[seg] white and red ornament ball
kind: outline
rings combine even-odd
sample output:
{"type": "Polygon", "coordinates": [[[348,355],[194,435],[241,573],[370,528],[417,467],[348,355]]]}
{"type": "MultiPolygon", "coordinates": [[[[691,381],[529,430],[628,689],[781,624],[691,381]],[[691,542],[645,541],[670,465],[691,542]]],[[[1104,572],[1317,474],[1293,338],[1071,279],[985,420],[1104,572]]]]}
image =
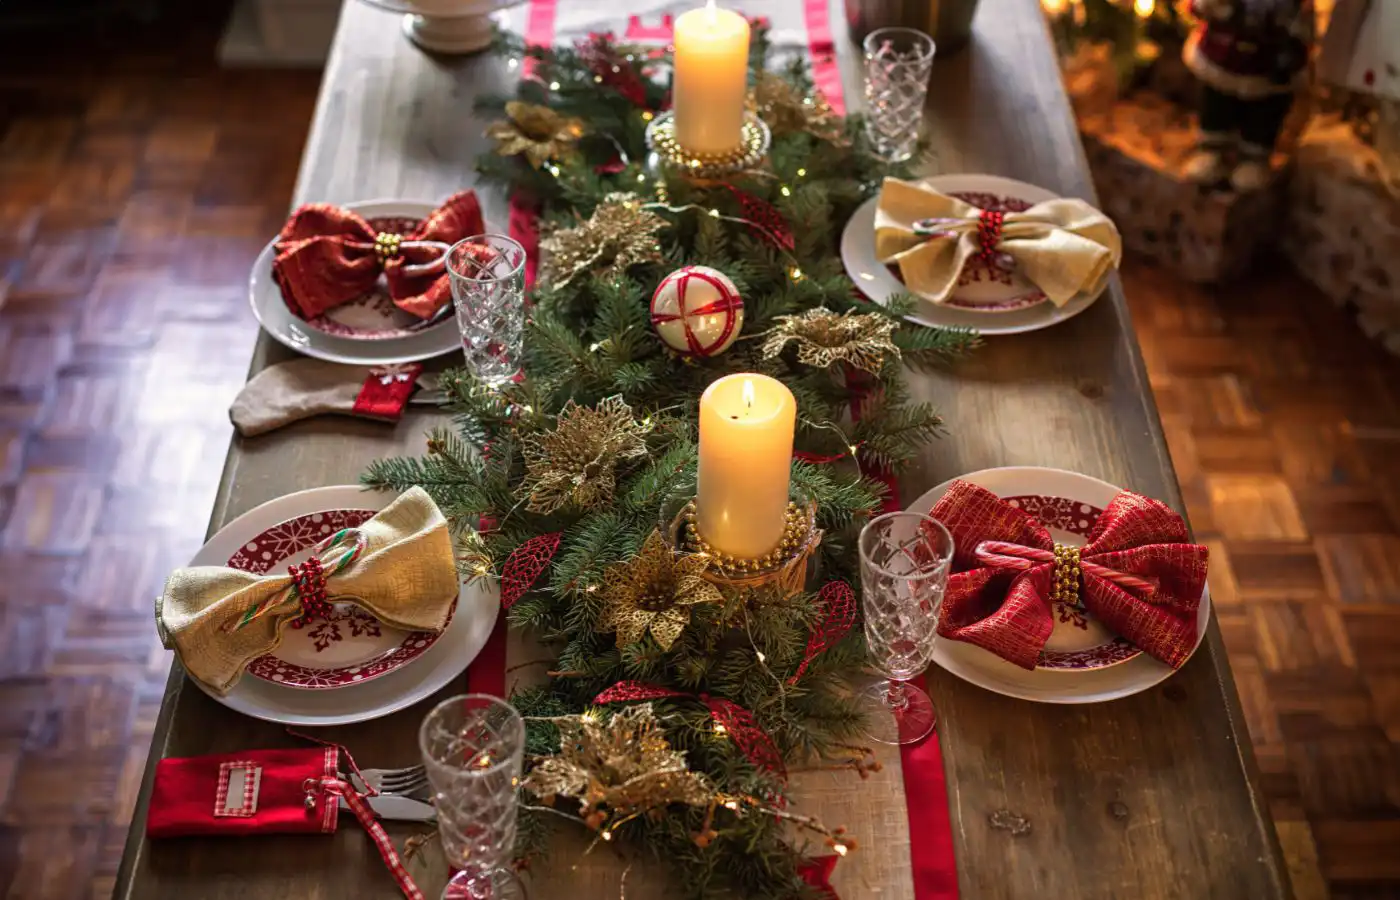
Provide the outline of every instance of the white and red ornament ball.
{"type": "Polygon", "coordinates": [[[657,287],[650,302],[651,322],[660,339],[669,347],[685,355],[702,358],[713,357],[727,350],[739,335],[743,324],[743,301],[735,285],[727,276],[715,269],[699,265],[682,267],[667,275],[657,287]]]}

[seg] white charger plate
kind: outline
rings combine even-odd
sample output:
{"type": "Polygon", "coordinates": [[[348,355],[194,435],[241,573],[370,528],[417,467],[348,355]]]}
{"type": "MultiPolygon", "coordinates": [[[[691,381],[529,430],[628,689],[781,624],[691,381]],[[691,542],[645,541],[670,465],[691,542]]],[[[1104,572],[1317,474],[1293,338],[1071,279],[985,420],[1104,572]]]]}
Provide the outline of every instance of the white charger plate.
{"type": "MultiPolygon", "coordinates": [[[[932,327],[972,328],[985,335],[1024,333],[1052,326],[1073,317],[1089,307],[1100,295],[1083,293],[1073,298],[1063,307],[1055,307],[1049,300],[1011,310],[991,309],[984,310],[921,301],[917,312],[907,317],[910,321],[932,327]]],[[[840,252],[844,267],[856,286],[871,300],[884,305],[891,295],[910,291],[876,254],[874,221],[879,197],[872,197],[856,209],[842,233],[840,252]]],[[[1032,204],[1059,198],[1056,194],[1038,186],[1003,177],[977,174],[936,176],[920,179],[921,183],[946,194],[982,193],[1032,204]]],[[[1019,280],[1007,289],[1008,294],[1024,291],[1027,287],[1019,280]]],[[[984,289],[968,294],[986,294],[984,289]]],[[[960,288],[955,296],[965,293],[960,288]]]]}
{"type": "MultiPolygon", "coordinates": [[[[421,361],[461,349],[460,336],[454,317],[450,313],[440,321],[419,331],[391,337],[342,336],[304,321],[289,309],[272,275],[272,263],[275,253],[275,237],[264,248],[255,261],[249,280],[249,297],[253,312],[263,329],[277,341],[305,355],[334,362],[371,366],[421,361]]],[[[436,208],[435,204],[415,201],[376,200],[344,204],[345,208],[368,219],[387,218],[423,219],[436,208]]],[[[376,316],[370,308],[360,309],[332,311],[330,318],[363,324],[376,316]]]]}
{"type": "MultiPolygon", "coordinates": [[[[1042,667],[1029,672],[973,644],[941,638],[936,639],[933,661],[946,670],[968,682],[1006,696],[1046,703],[1077,704],[1101,702],[1125,697],[1153,687],[1171,676],[1175,670],[1144,653],[1113,665],[1092,669],[1050,669],[1042,667]]],[[[1004,467],[979,471],[959,477],[1005,498],[1035,496],[1071,498],[1090,507],[1105,508],[1122,489],[1101,480],[1070,471],[1037,467],[1004,467]]],[[[910,511],[927,515],[952,484],[952,479],[928,491],[909,506],[910,511]]],[[[1210,614],[1209,587],[1203,591],[1198,617],[1196,650],[1204,637],[1210,614]]]]}
{"type": "MultiPolygon", "coordinates": [[[[480,578],[462,586],[453,619],[438,640],[410,663],[375,679],[330,690],[301,690],[244,675],[227,695],[219,696],[198,682],[193,682],[214,700],[238,712],[258,719],[299,726],[328,726],[372,720],[407,707],[435,693],[464,671],[486,644],[499,613],[499,593],[495,582],[480,578]]],[[[222,565],[253,537],[286,520],[318,512],[349,509],[383,509],[397,496],[387,492],[368,492],[355,485],[311,489],[287,495],[254,508],[219,530],[191,560],[190,565],[222,565]]]]}

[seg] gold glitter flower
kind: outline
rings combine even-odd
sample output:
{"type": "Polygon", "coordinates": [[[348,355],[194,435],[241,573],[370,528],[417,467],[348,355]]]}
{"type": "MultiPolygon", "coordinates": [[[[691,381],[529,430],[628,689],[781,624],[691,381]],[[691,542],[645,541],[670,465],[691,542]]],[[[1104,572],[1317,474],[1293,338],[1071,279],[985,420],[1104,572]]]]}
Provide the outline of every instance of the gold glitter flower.
{"type": "Polygon", "coordinates": [[[900,351],[890,337],[898,323],[890,317],[878,314],[837,313],[819,307],[798,315],[777,317],[777,324],[768,334],[762,348],[764,359],[776,358],[791,341],[798,346],[798,361],[804,364],[824,368],[841,361],[871,373],[878,373],[888,358],[900,358],[900,351]]]}
{"type": "Polygon", "coordinates": [[[605,574],[601,593],[605,606],[597,628],[603,632],[616,631],[618,647],[639,641],[649,631],[663,649],[668,650],[690,621],[692,605],[709,602],[719,603],[724,600],[717,588],[701,577],[709,562],[706,556],[673,553],[657,529],[647,538],[639,554],[633,560],[610,567],[605,574]]]}
{"type": "Polygon", "coordinates": [[[561,287],[580,274],[594,270],[605,264],[603,272],[618,275],[633,265],[660,261],[662,257],[657,234],[669,224],[665,219],[643,207],[641,198],[631,193],[614,192],[607,195],[588,219],[571,228],[558,229],[541,240],[542,266],[541,280],[561,287]]]}
{"type": "Polygon", "coordinates": [[[494,122],[486,129],[486,134],[497,142],[496,153],[506,157],[524,154],[531,166],[537,169],[550,160],[562,158],[572,152],[576,143],[585,134],[582,120],[562,116],[547,107],[518,101],[512,101],[506,104],[507,119],[494,122]]]}
{"type": "Polygon", "coordinates": [[[526,441],[522,448],[527,471],[521,489],[528,494],[528,510],[549,514],[568,504],[584,511],[611,501],[615,487],[615,470],[620,461],[646,455],[645,435],[651,430],[649,426],[634,420],[630,407],[618,395],[604,399],[594,408],[580,406],[570,400],[560,409],[555,430],[526,441]]]}
{"type": "Polygon", "coordinates": [[[704,776],[688,769],[684,752],[673,749],[665,737],[650,703],[639,703],[606,716],[592,712],[556,720],[561,740],[560,752],[539,762],[524,780],[524,787],[546,803],[560,796],[578,799],[582,816],[592,827],[601,828],[611,815],[616,820],[677,803],[700,807],[712,803],[717,793],[704,776]]]}
{"type": "Polygon", "coordinates": [[[765,71],[759,73],[748,97],[748,107],[768,124],[775,137],[801,132],[809,133],[818,138],[842,146],[848,144],[842,118],[836,114],[820,90],[807,96],[790,80],[776,73],[765,71]]]}

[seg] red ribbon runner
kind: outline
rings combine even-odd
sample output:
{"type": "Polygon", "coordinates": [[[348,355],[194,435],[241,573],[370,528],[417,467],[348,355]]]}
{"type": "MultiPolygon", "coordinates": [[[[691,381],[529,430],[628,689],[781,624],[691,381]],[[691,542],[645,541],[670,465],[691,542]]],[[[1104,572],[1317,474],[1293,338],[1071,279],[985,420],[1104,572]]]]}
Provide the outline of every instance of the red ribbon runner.
{"type": "Polygon", "coordinates": [[[755,766],[769,771],[786,780],[787,775],[785,766],[774,742],[756,723],[750,711],[732,701],[703,694],[697,695],[636,681],[621,681],[599,693],[594,699],[594,703],[601,705],[617,702],[635,702],[673,698],[696,699],[705,704],[717,726],[721,726],[748,760],[755,766]]]}
{"type": "Polygon", "coordinates": [[[839,860],[838,856],[834,854],[810,858],[798,868],[798,874],[806,884],[818,889],[827,900],[839,900],[839,897],[830,883],[830,879],[839,860]]]}
{"type": "Polygon", "coordinates": [[[804,14],[808,37],[808,47],[814,86],[825,95],[830,106],[837,115],[845,115],[844,96],[840,67],[837,61],[830,23],[830,12],[827,0],[805,0],[804,14]]]}
{"type": "Polygon", "coordinates": [[[310,319],[372,291],[382,271],[392,300],[401,309],[422,319],[429,318],[451,301],[450,287],[442,261],[443,246],[485,231],[484,219],[474,191],[456,193],[408,233],[385,240],[366,219],[355,213],[326,203],[306,204],[295,211],[277,238],[272,274],[290,310],[303,319],[310,319]]]}
{"type": "MultiPolygon", "coordinates": [[[[1031,670],[1053,628],[1052,589],[1055,572],[1054,544],[1047,529],[1026,512],[1006,504],[991,492],[967,482],[956,481],[930,514],[946,526],[955,542],[954,571],[940,613],[939,634],[971,643],[1031,670]]],[[[1208,548],[1191,543],[1183,519],[1161,502],[1123,490],[1100,516],[1080,553],[1080,602],[1110,629],[1173,668],[1183,664],[1195,648],[1200,597],[1206,581],[1208,548]]]]}
{"type": "Polygon", "coordinates": [[[837,643],[849,632],[855,621],[856,603],[854,591],[844,582],[834,581],[824,586],[818,594],[818,603],[822,605],[825,612],[822,620],[809,636],[802,662],[792,676],[788,680],[788,684],[795,684],[807,670],[810,664],[817,656],[837,643]]]}
{"type": "Polygon", "coordinates": [[[562,536],[562,531],[536,536],[524,542],[511,553],[503,566],[501,582],[501,601],[503,609],[510,609],[531,587],[539,576],[548,566],[558,549],[562,536]]]}
{"type": "MultiPolygon", "coordinates": [[[[915,900],[958,900],[959,891],[945,772],[938,731],[921,741],[900,746],[902,780],[911,841],[910,850],[915,900]]],[[[887,489],[881,511],[886,513],[902,511],[898,481],[889,469],[862,464],[864,474],[884,484],[887,489]]],[[[857,421],[861,418],[867,383],[858,378],[852,384],[852,417],[857,421]]],[[[908,683],[927,691],[927,674],[920,674],[908,683]]]]}

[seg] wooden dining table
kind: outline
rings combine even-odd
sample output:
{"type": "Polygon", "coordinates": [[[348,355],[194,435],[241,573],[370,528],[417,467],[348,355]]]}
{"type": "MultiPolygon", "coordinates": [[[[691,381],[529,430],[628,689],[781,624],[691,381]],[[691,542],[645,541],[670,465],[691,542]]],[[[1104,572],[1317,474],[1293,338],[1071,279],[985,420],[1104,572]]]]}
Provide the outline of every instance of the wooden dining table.
{"type": "MultiPolygon", "coordinates": [[[[957,882],[964,900],[1203,898],[1257,900],[1291,895],[1219,630],[1213,620],[1197,653],[1177,674],[1154,688],[1114,702],[1079,706],[1026,702],[991,693],[934,668],[926,682],[938,709],[957,882]]],[[[1081,472],[1184,508],[1121,288],[1115,279],[1102,298],[1081,315],[1046,330],[989,339],[969,360],[941,372],[909,374],[915,396],[938,405],[950,428],[899,481],[904,503],[958,474],[996,466],[1046,466],[1081,472]]],[[[345,202],[375,198],[439,199],[473,182],[474,158],[490,148],[471,103],[480,93],[509,91],[519,72],[491,54],[439,58],[401,39],[399,16],[355,0],[345,1],[302,164],[294,202],[345,202]]],[[[147,840],[144,835],[155,763],[162,758],[306,744],[282,726],[236,714],[195,688],[176,662],[168,682],[115,894],[132,900],[390,897],[397,890],[365,833],[347,816],[335,835],[147,840]]],[[[1093,202],[1094,193],[1051,41],[1035,0],[982,0],[969,46],[935,64],[926,114],[930,172],[980,172],[1008,176],[1093,202]]],[[[231,445],[209,525],[210,533],[256,505],[296,490],[354,482],[373,458],[423,451],[426,429],[445,420],[442,412],[419,408],[394,427],[343,417],[319,417],[231,445]]],[[[863,845],[838,866],[833,883],[844,900],[915,898],[898,751],[882,754],[883,770],[862,782],[852,772],[802,771],[794,776],[794,805],[848,827],[863,845]]],[[[624,848],[593,849],[564,827],[550,856],[530,871],[531,896],[542,900],[684,896],[660,867],[629,858],[624,848]]],[[[376,720],[318,731],[318,737],[343,743],[363,765],[402,765],[416,761],[415,728],[433,701],[462,689],[460,678],[434,698],[376,720]]],[[[829,16],[847,98],[859,97],[855,52],[845,32],[841,0],[832,0],[829,16]]],[[[429,897],[441,888],[444,865],[431,845],[408,863],[429,897]]],[[[263,334],[250,373],[293,355],[263,334]]],[[[487,222],[505,223],[506,198],[485,192],[487,222]]],[[[390,826],[400,844],[422,827],[390,826]]],[[[575,0],[567,6],[604,6],[603,0],[575,0]]]]}

